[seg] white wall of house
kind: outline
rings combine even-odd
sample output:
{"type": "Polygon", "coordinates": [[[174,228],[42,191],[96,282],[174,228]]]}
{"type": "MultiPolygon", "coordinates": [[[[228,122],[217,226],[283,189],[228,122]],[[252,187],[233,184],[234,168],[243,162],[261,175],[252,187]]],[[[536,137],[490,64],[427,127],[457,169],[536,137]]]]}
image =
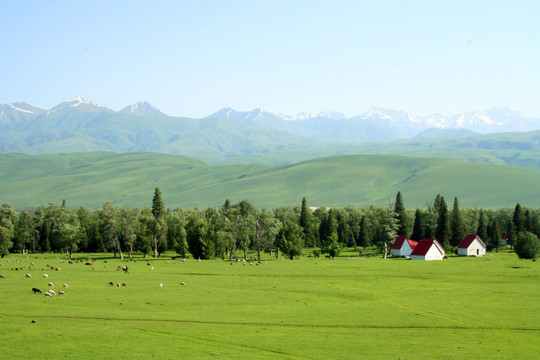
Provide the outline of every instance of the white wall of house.
{"type": "Polygon", "coordinates": [[[486,249],[482,243],[476,238],[469,246],[468,248],[458,248],[458,256],[485,256],[486,254],[486,249]]]}
{"type": "Polygon", "coordinates": [[[408,241],[404,241],[401,248],[399,249],[392,249],[391,253],[393,257],[400,257],[409,256],[411,253],[413,249],[411,247],[408,241]]]}
{"type": "Polygon", "coordinates": [[[411,255],[411,260],[443,260],[444,256],[444,251],[442,255],[441,253],[435,244],[433,244],[428,251],[425,256],[415,255],[411,255]]]}

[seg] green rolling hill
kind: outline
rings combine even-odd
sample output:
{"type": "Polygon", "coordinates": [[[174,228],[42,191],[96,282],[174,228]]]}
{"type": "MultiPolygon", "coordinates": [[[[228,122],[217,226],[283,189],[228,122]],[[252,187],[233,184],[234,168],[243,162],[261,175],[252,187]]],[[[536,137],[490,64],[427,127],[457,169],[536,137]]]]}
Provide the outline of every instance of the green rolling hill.
{"type": "Polygon", "coordinates": [[[50,201],[58,203],[65,199],[69,207],[85,206],[94,209],[110,200],[119,205],[133,207],[150,206],[153,190],[157,185],[162,189],[166,206],[192,208],[219,207],[228,198],[234,203],[246,198],[258,207],[272,208],[284,205],[298,205],[304,195],[311,206],[364,206],[375,205],[386,206],[394,199],[398,189],[403,193],[406,208],[423,207],[439,193],[450,201],[457,195],[462,207],[483,207],[490,208],[513,207],[518,201],[523,205],[536,207],[540,205],[540,170],[476,163],[452,159],[406,157],[387,155],[353,155],[329,157],[283,165],[232,165],[212,166],[197,160],[181,156],[152,153],[104,153],[100,152],[44,155],[0,154],[0,203],[9,202],[17,208],[44,206],[50,201]]]}

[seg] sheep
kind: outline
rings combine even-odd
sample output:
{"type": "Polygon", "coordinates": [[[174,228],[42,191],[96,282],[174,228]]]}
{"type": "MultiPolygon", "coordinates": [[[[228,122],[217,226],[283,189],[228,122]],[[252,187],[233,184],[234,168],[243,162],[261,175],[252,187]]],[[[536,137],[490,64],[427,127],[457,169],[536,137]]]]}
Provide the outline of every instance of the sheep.
{"type": "Polygon", "coordinates": [[[160,286],[161,289],[163,287],[163,283],[160,283],[159,287],[160,286]]]}
{"type": "Polygon", "coordinates": [[[49,293],[53,295],[56,295],[56,292],[55,291],[50,289],[51,290],[48,290],[49,293]]]}
{"type": "Polygon", "coordinates": [[[0,278],[5,279],[5,276],[4,275],[0,275],[0,278]]]}
{"type": "Polygon", "coordinates": [[[122,287],[127,287],[127,283],[123,282],[125,283],[122,283],[122,287]]]}
{"type": "Polygon", "coordinates": [[[31,279],[32,278],[31,274],[26,273],[28,274],[24,275],[27,277],[25,278],[30,278],[31,279]]]}
{"type": "Polygon", "coordinates": [[[68,284],[64,283],[63,286],[64,288],[68,288],[68,284]]]}
{"type": "Polygon", "coordinates": [[[44,273],[43,276],[43,278],[48,278],[48,274],[44,273]]]}
{"type": "Polygon", "coordinates": [[[43,292],[39,289],[34,287],[33,289],[32,287],[32,290],[34,294],[38,293],[42,293],[43,292]]]}
{"type": "Polygon", "coordinates": [[[184,258],[183,257],[182,262],[186,262],[186,259],[184,258]]]}
{"type": "Polygon", "coordinates": [[[119,287],[120,287],[120,283],[117,283],[116,286],[119,287]]]}
{"type": "Polygon", "coordinates": [[[126,266],[122,266],[122,270],[123,270],[125,274],[128,274],[129,272],[127,264],[126,266]]]}
{"type": "Polygon", "coordinates": [[[60,267],[56,267],[55,270],[58,271],[62,271],[62,270],[60,267]]]}
{"type": "Polygon", "coordinates": [[[51,282],[49,282],[48,285],[50,287],[54,287],[54,284],[51,282]]]}
{"type": "Polygon", "coordinates": [[[114,284],[111,280],[109,283],[110,286],[114,286],[114,284]]]}
{"type": "Polygon", "coordinates": [[[66,293],[64,291],[60,291],[58,292],[60,296],[66,296],[66,293]]]}
{"type": "Polygon", "coordinates": [[[187,286],[185,282],[180,282],[180,285],[183,286],[187,286]]]}
{"type": "Polygon", "coordinates": [[[47,297],[52,297],[52,294],[51,293],[47,291],[47,292],[44,293],[44,296],[47,297]]]}

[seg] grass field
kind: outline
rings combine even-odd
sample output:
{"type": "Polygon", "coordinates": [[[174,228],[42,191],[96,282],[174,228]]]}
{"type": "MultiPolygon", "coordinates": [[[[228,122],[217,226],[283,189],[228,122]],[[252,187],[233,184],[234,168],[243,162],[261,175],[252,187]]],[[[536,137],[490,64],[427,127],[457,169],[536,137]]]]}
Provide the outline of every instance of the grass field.
{"type": "Polygon", "coordinates": [[[221,207],[227,198],[233,203],[248,200],[259,208],[273,208],[290,205],[299,205],[305,196],[310,206],[344,207],[348,205],[361,206],[379,205],[386,206],[394,200],[398,190],[403,194],[407,208],[424,207],[440,193],[448,200],[458,197],[461,207],[508,208],[519,202],[523,206],[540,207],[540,170],[528,169],[498,165],[471,163],[462,160],[378,155],[353,155],[322,158],[289,165],[272,166],[246,165],[211,166],[197,160],[180,156],[151,153],[82,153],[32,156],[17,154],[0,154],[0,191],[3,203],[9,202],[17,209],[46,205],[51,202],[61,203],[64,199],[69,207],[85,206],[91,209],[99,208],[110,199],[116,205],[141,208],[150,205],[154,187],[160,186],[166,207],[200,208],[221,207]]]}
{"type": "Polygon", "coordinates": [[[169,257],[145,260],[139,257],[133,261],[114,259],[102,254],[84,255],[96,260],[89,266],[83,262],[68,263],[63,255],[51,254],[10,255],[2,261],[0,307],[2,359],[48,358],[87,359],[91,358],[110,359],[179,359],[238,358],[267,359],[534,359],[540,355],[540,267],[538,262],[519,260],[514,253],[503,252],[482,258],[451,258],[447,261],[427,262],[396,259],[360,258],[351,252],[333,261],[305,256],[298,260],[276,260],[267,255],[268,265],[252,266],[220,261],[173,260],[169,257]],[[55,291],[64,290],[68,295],[50,298],[31,292],[33,286],[47,291],[48,280],[56,284],[55,291]],[[118,271],[116,267],[129,265],[129,274],[118,271]],[[114,284],[126,282],[127,287],[109,286],[111,280],[114,284]],[[59,271],[51,270],[48,266],[63,268],[59,271]],[[15,267],[26,269],[14,272],[15,267]]]}

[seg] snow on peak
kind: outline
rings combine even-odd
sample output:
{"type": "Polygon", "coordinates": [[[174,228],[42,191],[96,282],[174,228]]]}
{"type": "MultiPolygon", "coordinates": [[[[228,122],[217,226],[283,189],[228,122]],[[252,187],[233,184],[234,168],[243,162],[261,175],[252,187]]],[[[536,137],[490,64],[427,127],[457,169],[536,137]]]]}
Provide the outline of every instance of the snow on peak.
{"type": "Polygon", "coordinates": [[[78,106],[82,104],[90,104],[92,103],[88,100],[81,98],[83,97],[78,96],[66,102],[68,105],[74,107],[74,106],[78,106]]]}

